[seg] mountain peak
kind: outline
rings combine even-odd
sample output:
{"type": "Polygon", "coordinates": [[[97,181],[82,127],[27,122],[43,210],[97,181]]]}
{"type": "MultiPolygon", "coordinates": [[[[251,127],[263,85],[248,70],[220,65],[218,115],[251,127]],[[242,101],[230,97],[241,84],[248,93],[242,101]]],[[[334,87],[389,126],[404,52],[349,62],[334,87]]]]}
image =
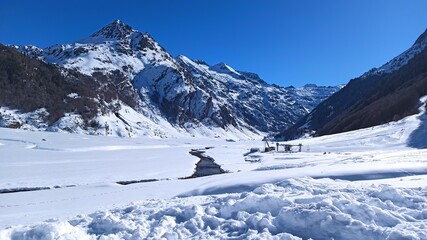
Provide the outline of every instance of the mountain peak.
{"type": "Polygon", "coordinates": [[[224,62],[220,62],[220,63],[214,65],[210,67],[210,69],[216,71],[220,73],[223,73],[236,72],[236,71],[225,63],[224,62]]]}
{"type": "Polygon", "coordinates": [[[92,38],[99,38],[99,37],[107,39],[116,39],[118,40],[126,38],[133,32],[136,31],[130,26],[124,23],[121,20],[117,19],[116,20],[102,28],[102,29],[91,35],[92,38]]]}
{"type": "Polygon", "coordinates": [[[214,66],[221,68],[227,69],[230,68],[226,63],[222,62],[215,64],[214,66]]]}
{"type": "Polygon", "coordinates": [[[310,84],[306,84],[302,87],[305,88],[314,88],[319,87],[315,84],[309,83],[310,84]]]}
{"type": "Polygon", "coordinates": [[[422,45],[420,44],[426,44],[427,40],[427,29],[423,32],[425,33],[423,33],[419,36],[414,44],[414,45],[418,44],[422,45]]]}

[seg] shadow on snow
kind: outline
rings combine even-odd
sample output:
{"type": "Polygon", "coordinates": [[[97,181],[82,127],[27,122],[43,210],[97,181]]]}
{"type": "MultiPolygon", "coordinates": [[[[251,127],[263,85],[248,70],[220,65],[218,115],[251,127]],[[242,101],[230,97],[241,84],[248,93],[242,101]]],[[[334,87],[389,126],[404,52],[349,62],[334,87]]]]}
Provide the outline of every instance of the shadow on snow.
{"type": "Polygon", "coordinates": [[[417,129],[412,132],[409,137],[407,144],[410,148],[411,147],[419,149],[426,149],[427,147],[427,115],[425,114],[422,115],[418,117],[421,120],[420,124],[417,129]]]}

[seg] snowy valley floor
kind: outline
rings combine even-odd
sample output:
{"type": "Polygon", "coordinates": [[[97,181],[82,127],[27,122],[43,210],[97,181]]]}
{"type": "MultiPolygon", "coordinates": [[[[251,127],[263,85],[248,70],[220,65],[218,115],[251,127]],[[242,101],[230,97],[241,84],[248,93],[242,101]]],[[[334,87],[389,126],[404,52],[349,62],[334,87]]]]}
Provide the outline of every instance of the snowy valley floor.
{"type": "Polygon", "coordinates": [[[427,141],[422,133],[426,122],[426,116],[421,114],[406,118],[400,121],[362,130],[317,138],[294,141],[293,144],[303,144],[302,153],[286,153],[282,151],[266,153],[257,152],[244,156],[253,147],[263,148],[263,142],[256,140],[231,142],[223,139],[191,138],[186,137],[163,139],[98,137],[60,133],[32,132],[0,128],[0,192],[50,188],[46,190],[6,193],[0,194],[0,231],[0,239],[158,239],[162,237],[169,239],[219,239],[223,238],[240,239],[308,239],[427,239],[427,150],[413,147],[422,146],[427,141]],[[211,147],[205,152],[230,173],[192,179],[180,179],[191,175],[198,159],[188,153],[191,149],[211,147]],[[121,181],[151,181],[126,185],[116,184],[121,181]]]}

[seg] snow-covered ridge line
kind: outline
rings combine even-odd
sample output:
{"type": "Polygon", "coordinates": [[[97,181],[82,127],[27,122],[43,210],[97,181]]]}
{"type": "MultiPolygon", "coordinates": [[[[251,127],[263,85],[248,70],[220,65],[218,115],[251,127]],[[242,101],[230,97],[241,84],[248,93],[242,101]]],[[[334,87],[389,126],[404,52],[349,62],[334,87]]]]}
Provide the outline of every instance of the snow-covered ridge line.
{"type": "Polygon", "coordinates": [[[367,76],[374,75],[380,75],[393,72],[396,71],[406,64],[413,58],[424,50],[427,46],[427,29],[416,41],[411,48],[410,48],[398,56],[394,58],[385,64],[378,68],[374,68],[362,75],[362,78],[369,77],[367,76]]]}

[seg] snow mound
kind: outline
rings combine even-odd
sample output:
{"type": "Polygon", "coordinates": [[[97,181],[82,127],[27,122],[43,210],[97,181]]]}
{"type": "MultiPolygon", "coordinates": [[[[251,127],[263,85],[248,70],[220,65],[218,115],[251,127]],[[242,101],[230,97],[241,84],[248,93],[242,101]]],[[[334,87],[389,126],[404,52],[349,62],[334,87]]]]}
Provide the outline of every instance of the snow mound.
{"type": "Polygon", "coordinates": [[[31,226],[16,226],[0,231],[0,239],[158,239],[162,238],[171,239],[301,239],[427,239],[427,188],[400,189],[385,185],[363,185],[349,182],[335,181],[327,179],[317,180],[311,178],[287,179],[275,184],[265,184],[251,192],[218,195],[214,196],[197,196],[167,200],[150,200],[135,203],[125,208],[97,212],[92,214],[78,216],[68,221],[50,221],[31,226]]]}

